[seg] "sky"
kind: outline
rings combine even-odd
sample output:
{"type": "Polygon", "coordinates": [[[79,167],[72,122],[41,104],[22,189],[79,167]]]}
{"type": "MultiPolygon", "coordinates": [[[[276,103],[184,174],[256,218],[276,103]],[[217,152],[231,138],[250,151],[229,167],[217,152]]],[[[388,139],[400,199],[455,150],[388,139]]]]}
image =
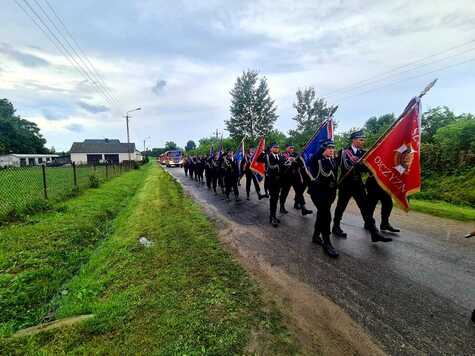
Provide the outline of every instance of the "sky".
{"type": "MultiPolygon", "coordinates": [[[[217,129],[226,135],[224,120],[229,118],[230,91],[236,79],[244,70],[254,69],[267,78],[271,97],[276,101],[278,117],[276,128],[286,133],[295,126],[293,105],[296,90],[312,86],[330,104],[340,106],[335,116],[339,130],[361,127],[369,117],[390,113],[399,114],[409,100],[434,78],[440,79],[422,101],[424,110],[444,104],[457,113],[475,112],[475,25],[475,0],[365,1],[340,0],[326,1],[311,0],[293,1],[282,0],[224,1],[93,0],[71,1],[48,0],[95,67],[114,98],[112,103],[106,100],[88,79],[69,62],[13,0],[5,0],[0,15],[0,97],[9,99],[22,117],[37,123],[49,146],[61,151],[70,149],[72,142],[93,138],[116,138],[126,141],[125,112],[140,106],[142,110],[130,114],[131,141],[141,147],[163,147],[166,141],[174,141],[183,148],[187,141],[209,136],[217,129]]],[[[45,0],[16,0],[25,7],[26,1],[42,15],[39,5],[48,10],[45,0]]]]}

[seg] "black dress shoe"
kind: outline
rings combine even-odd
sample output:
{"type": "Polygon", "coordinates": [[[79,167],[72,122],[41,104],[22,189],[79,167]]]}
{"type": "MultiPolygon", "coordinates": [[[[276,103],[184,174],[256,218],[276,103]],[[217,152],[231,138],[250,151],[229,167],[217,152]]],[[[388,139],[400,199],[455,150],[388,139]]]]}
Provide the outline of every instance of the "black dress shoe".
{"type": "Polygon", "coordinates": [[[263,196],[265,198],[269,198],[269,195],[267,191],[263,196]]]}
{"type": "Polygon", "coordinates": [[[391,242],[392,240],[392,238],[386,237],[382,235],[379,231],[375,230],[371,232],[371,238],[372,242],[391,242]]]}
{"type": "Polygon", "coordinates": [[[260,199],[264,198],[264,195],[263,195],[258,192],[258,200],[262,200],[260,199]]]}
{"type": "Polygon", "coordinates": [[[278,227],[279,223],[279,222],[276,218],[272,217],[271,219],[270,217],[270,222],[273,227],[278,227]]]}
{"type": "Polygon", "coordinates": [[[320,233],[316,232],[315,231],[312,237],[312,243],[314,243],[321,246],[323,245],[323,241],[320,236],[320,233]]]}
{"type": "Polygon", "coordinates": [[[285,214],[289,213],[288,212],[283,205],[282,207],[281,205],[280,209],[280,213],[285,214]]]}
{"type": "Polygon", "coordinates": [[[294,203],[294,209],[300,210],[301,208],[302,210],[302,206],[298,203],[294,203]]]}
{"type": "Polygon", "coordinates": [[[304,207],[302,207],[301,210],[302,215],[304,216],[306,215],[311,214],[314,212],[311,210],[309,210],[304,207]]]}
{"type": "Polygon", "coordinates": [[[235,198],[236,203],[237,202],[241,201],[241,200],[237,195],[235,198]]]}
{"type": "Polygon", "coordinates": [[[323,248],[325,253],[330,257],[335,258],[339,256],[339,254],[336,249],[332,246],[329,236],[323,236],[323,248]]]}
{"type": "Polygon", "coordinates": [[[332,229],[332,233],[336,236],[342,238],[347,238],[347,234],[343,231],[339,225],[334,225],[332,229]]]}
{"type": "Polygon", "coordinates": [[[383,231],[387,231],[395,233],[400,232],[400,229],[394,228],[391,224],[387,223],[385,224],[381,224],[380,226],[380,230],[383,231]]]}

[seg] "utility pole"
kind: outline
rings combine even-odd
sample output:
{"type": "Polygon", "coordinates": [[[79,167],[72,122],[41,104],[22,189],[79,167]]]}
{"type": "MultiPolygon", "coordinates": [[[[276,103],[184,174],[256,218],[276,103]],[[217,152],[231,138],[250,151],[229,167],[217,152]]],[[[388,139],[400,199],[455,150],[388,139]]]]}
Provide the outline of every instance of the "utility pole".
{"type": "Polygon", "coordinates": [[[127,148],[128,153],[129,169],[131,165],[131,151],[130,142],[129,123],[129,118],[132,117],[128,114],[135,111],[141,110],[141,108],[140,107],[135,109],[127,111],[125,116],[126,120],[127,136],[127,143],[128,147],[127,148]]]}

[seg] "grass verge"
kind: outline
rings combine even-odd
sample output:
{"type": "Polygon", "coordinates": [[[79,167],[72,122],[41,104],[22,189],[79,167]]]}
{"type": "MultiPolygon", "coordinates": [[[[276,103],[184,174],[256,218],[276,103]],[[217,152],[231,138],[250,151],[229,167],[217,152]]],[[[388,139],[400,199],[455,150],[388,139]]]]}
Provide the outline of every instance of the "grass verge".
{"type": "Polygon", "coordinates": [[[417,211],[441,217],[453,219],[463,221],[475,221],[475,209],[467,206],[460,206],[449,203],[442,201],[428,201],[416,199],[411,199],[410,203],[411,209],[417,211]]]}
{"type": "Polygon", "coordinates": [[[295,354],[298,350],[274,307],[263,304],[259,289],[243,270],[219,244],[216,231],[197,205],[184,195],[181,186],[160,168],[153,166],[143,187],[125,210],[120,213],[116,221],[114,233],[99,246],[77,276],[63,288],[69,292],[65,295],[58,295],[52,303],[57,318],[93,313],[96,317],[79,325],[20,339],[3,341],[0,346],[9,352],[33,353],[130,354],[209,354],[222,355],[252,353],[281,354],[295,354]],[[154,242],[153,246],[146,248],[137,242],[141,236],[154,242]],[[250,338],[258,347],[249,348],[250,338]]]}
{"type": "Polygon", "coordinates": [[[49,302],[60,291],[63,284],[75,275],[97,246],[98,241],[108,235],[111,230],[113,218],[126,206],[142,182],[147,168],[133,171],[104,184],[99,188],[88,190],[81,196],[66,202],[54,211],[34,215],[26,224],[12,224],[0,228],[0,336],[9,334],[16,330],[45,321],[49,318],[49,302]]]}

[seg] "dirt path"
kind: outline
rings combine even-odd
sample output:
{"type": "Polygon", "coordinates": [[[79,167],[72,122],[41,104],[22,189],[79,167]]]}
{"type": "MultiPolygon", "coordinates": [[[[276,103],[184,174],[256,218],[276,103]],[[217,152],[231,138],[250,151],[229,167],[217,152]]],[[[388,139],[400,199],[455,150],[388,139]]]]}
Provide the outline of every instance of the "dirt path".
{"type": "MultiPolygon", "coordinates": [[[[349,239],[334,241],[342,256],[336,260],[329,259],[310,241],[315,216],[301,217],[295,210],[283,217],[281,226],[276,230],[268,224],[267,200],[259,201],[253,196],[251,201],[226,202],[221,195],[215,196],[204,187],[186,178],[180,168],[169,170],[195,199],[200,202],[209,216],[216,220],[221,229],[222,240],[229,246],[244,266],[263,283],[269,297],[282,305],[309,353],[340,354],[381,354],[381,349],[390,354],[449,354],[466,355],[475,354],[475,326],[468,320],[475,301],[475,245],[462,237],[473,225],[416,213],[406,214],[396,210],[393,215],[394,224],[404,228],[391,244],[370,244],[368,235],[362,228],[362,219],[352,205],[344,215],[343,227],[349,234],[349,239]]],[[[289,196],[287,209],[291,208],[293,196],[289,196]]]]}

